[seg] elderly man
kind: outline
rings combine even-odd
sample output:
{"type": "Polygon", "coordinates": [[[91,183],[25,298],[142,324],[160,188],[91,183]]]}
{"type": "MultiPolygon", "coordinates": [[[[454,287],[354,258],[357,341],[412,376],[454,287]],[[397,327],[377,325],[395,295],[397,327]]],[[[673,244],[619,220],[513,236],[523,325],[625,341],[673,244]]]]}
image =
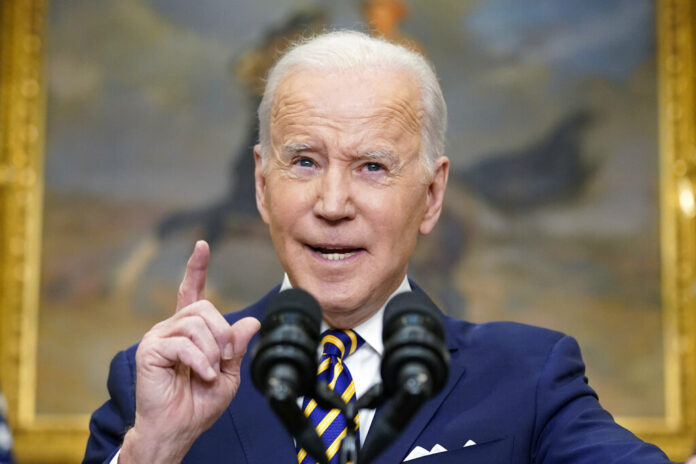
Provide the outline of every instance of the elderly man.
{"type": "MultiPolygon", "coordinates": [[[[431,233],[440,215],[450,163],[444,155],[446,108],[436,76],[423,57],[404,48],[355,32],[335,32],[314,38],[291,49],[271,71],[259,111],[260,143],[254,148],[257,205],[286,274],[280,290],[297,286],[310,292],[322,306],[324,325],[335,340],[340,337],[342,370],[334,375],[353,375],[346,398],[355,400],[379,380],[383,307],[394,294],[414,289],[405,274],[419,235],[431,233]]],[[[248,379],[247,346],[256,343],[255,333],[271,293],[247,309],[223,317],[203,296],[210,250],[204,242],[196,243],[179,292],[176,314],[152,328],[137,346],[118,354],[112,363],[108,384],[111,399],[93,414],[85,462],[156,463],[162,462],[303,463],[313,462],[293,441],[248,379]]],[[[584,368],[575,340],[555,332],[509,323],[472,324],[442,316],[451,360],[449,380],[441,392],[425,404],[397,440],[376,460],[381,463],[528,462],[558,463],[603,462],[669,462],[661,452],[615,424],[583,377],[584,368]]],[[[333,436],[329,422],[341,418],[322,411],[317,429],[326,444],[328,456],[335,462],[344,422],[333,436]]],[[[359,416],[359,438],[364,442],[376,411],[362,410],[359,416]]],[[[307,397],[302,406],[313,421],[319,408],[307,397]]]]}

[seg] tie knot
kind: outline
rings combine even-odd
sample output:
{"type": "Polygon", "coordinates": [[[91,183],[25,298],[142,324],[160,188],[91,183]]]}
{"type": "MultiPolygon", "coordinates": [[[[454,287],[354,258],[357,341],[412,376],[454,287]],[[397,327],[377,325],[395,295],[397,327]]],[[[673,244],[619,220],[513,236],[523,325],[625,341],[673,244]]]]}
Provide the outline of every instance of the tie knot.
{"type": "Polygon", "coordinates": [[[328,329],[322,335],[322,344],[323,354],[331,356],[335,356],[339,358],[343,358],[348,356],[357,350],[365,341],[356,333],[352,329],[342,330],[328,329]]]}

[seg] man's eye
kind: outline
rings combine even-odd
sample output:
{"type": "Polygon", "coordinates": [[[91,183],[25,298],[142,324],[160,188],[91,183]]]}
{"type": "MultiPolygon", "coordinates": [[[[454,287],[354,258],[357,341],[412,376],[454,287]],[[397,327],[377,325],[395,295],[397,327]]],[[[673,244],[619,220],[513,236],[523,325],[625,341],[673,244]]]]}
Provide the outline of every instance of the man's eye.
{"type": "Polygon", "coordinates": [[[376,172],[380,171],[385,169],[384,168],[381,164],[375,163],[368,163],[365,165],[365,169],[370,172],[376,172]]]}
{"type": "Polygon", "coordinates": [[[303,158],[296,160],[295,164],[301,167],[314,167],[315,165],[314,161],[308,158],[303,158]]]}

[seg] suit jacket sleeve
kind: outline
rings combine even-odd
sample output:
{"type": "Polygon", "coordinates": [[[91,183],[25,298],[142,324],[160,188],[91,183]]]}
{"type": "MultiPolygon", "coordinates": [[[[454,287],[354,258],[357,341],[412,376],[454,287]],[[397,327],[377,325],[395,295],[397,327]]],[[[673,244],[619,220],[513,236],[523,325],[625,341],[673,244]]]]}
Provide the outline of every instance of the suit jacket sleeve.
{"type": "Polygon", "coordinates": [[[588,384],[584,375],[585,369],[577,342],[572,337],[564,336],[551,349],[539,379],[535,399],[536,403],[535,432],[536,441],[533,445],[533,461],[543,463],[590,463],[605,462],[633,464],[644,463],[663,463],[670,462],[667,458],[656,446],[640,441],[629,431],[615,423],[611,415],[601,407],[596,394],[588,384]]]}
{"type": "Polygon", "coordinates": [[[134,424],[135,410],[135,364],[134,355],[136,346],[118,353],[111,362],[107,385],[110,396],[109,400],[93,413],[89,424],[90,434],[83,462],[87,464],[108,463],[120,448],[125,432],[134,424]]]}

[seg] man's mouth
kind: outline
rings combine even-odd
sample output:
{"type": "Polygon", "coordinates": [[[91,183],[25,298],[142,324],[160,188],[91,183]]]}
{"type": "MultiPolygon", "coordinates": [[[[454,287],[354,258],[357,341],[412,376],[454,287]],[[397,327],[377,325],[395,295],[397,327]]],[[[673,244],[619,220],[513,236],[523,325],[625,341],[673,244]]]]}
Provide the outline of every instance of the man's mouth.
{"type": "Polygon", "coordinates": [[[339,261],[347,259],[364,250],[363,248],[359,248],[342,246],[316,246],[308,245],[312,250],[318,253],[325,259],[332,261],[339,261]]]}

